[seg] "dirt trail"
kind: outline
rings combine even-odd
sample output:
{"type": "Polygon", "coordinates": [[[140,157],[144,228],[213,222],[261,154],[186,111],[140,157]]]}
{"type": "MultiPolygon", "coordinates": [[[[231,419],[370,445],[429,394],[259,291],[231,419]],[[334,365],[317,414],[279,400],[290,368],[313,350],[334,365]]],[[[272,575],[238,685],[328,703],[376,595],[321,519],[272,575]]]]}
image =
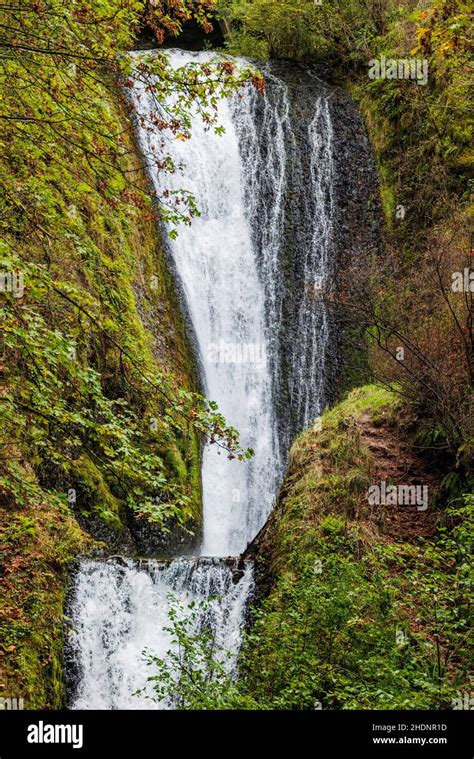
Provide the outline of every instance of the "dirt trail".
{"type": "Polygon", "coordinates": [[[415,450],[401,439],[397,430],[387,424],[375,425],[369,412],[364,412],[359,421],[360,442],[370,451],[373,458],[372,469],[372,483],[377,484],[384,480],[387,485],[420,485],[428,487],[428,509],[424,511],[417,510],[417,506],[407,505],[372,506],[373,512],[371,518],[376,521],[382,533],[395,540],[413,541],[420,537],[428,537],[433,534],[438,516],[433,506],[434,495],[439,490],[439,477],[428,469],[426,462],[417,454],[415,450]]]}

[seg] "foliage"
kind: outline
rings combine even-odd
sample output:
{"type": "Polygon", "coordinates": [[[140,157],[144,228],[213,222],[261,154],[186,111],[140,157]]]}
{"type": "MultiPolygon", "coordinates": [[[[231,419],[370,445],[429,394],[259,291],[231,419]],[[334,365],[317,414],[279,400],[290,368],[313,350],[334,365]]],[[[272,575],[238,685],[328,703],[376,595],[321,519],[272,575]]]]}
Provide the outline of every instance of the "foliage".
{"type": "MultiPolygon", "coordinates": [[[[232,654],[218,650],[214,633],[205,623],[205,611],[211,601],[191,602],[185,606],[175,597],[171,595],[169,599],[170,608],[168,613],[170,624],[163,630],[170,636],[170,647],[164,657],[158,657],[151,651],[145,650],[144,655],[148,664],[155,672],[147,680],[152,686],[155,695],[148,697],[160,704],[176,709],[236,709],[255,708],[256,704],[250,697],[243,697],[230,673],[232,654]]],[[[136,695],[146,694],[145,688],[136,695]]]]}
{"type": "MultiPolygon", "coordinates": [[[[382,185],[387,201],[385,210],[392,235],[390,240],[407,259],[413,261],[418,252],[426,249],[426,230],[443,221],[449,233],[462,207],[468,202],[469,182],[470,144],[472,140],[472,120],[470,110],[470,90],[469,38],[470,16],[468,4],[455,0],[451,2],[435,2],[430,7],[411,13],[400,11],[385,36],[378,39],[371,56],[426,60],[429,80],[425,86],[412,86],[414,82],[403,80],[375,80],[368,84],[366,76],[353,83],[352,90],[360,102],[372,136],[381,169],[382,185]],[[403,219],[396,213],[399,206],[404,206],[403,219]]],[[[457,240],[459,246],[468,246],[468,222],[465,218],[457,240]]]]}
{"type": "MultiPolygon", "coordinates": [[[[163,523],[171,516],[183,521],[186,516],[185,507],[188,499],[176,486],[167,483],[165,468],[150,438],[149,419],[138,421],[125,397],[110,399],[104,394],[99,373],[77,353],[75,335],[66,335],[57,328],[53,329],[35,309],[27,303],[19,307],[12,296],[9,308],[2,309],[4,344],[8,357],[19,354],[19,362],[7,361],[5,377],[8,384],[1,398],[3,426],[6,433],[14,434],[16,445],[28,443],[34,446],[37,458],[69,474],[73,463],[85,451],[106,470],[108,477],[114,480],[123,500],[133,509],[163,523]]],[[[124,373],[130,372],[128,392],[137,383],[134,389],[148,395],[159,394],[163,401],[161,431],[172,430],[180,417],[192,420],[193,427],[213,440],[220,441],[227,450],[236,449],[237,431],[225,427],[224,419],[199,396],[175,385],[166,375],[147,371],[142,362],[120,346],[124,373]]],[[[37,298],[46,297],[48,288],[67,295],[68,301],[73,303],[77,313],[92,314],[97,304],[84,303],[82,292],[69,283],[57,283],[42,267],[21,263],[28,290],[37,298]]],[[[18,503],[22,501],[22,482],[16,482],[11,462],[5,461],[7,473],[1,481],[6,488],[10,485],[18,503]]],[[[2,263],[6,271],[18,268],[16,258],[4,256],[2,263]]],[[[245,454],[237,449],[237,455],[242,458],[245,454]]]]}
{"type": "Polygon", "coordinates": [[[257,698],[280,708],[313,708],[316,700],[325,708],[428,709],[450,708],[459,691],[469,687],[467,647],[472,586],[467,561],[472,532],[472,495],[451,503],[432,540],[394,543],[379,535],[369,516],[357,504],[367,491],[363,486],[351,505],[348,486],[341,497],[341,484],[349,478],[355,465],[371,480],[371,455],[360,442],[354,419],[385,416],[386,422],[395,416],[397,403],[395,397],[380,389],[362,388],[324,415],[319,429],[307,431],[298,441],[287,480],[288,486],[276,517],[271,568],[276,578],[269,597],[258,611],[243,654],[243,686],[257,698]]]}
{"type": "Polygon", "coordinates": [[[348,87],[359,101],[373,143],[379,170],[386,222],[385,255],[378,261],[370,262],[362,280],[360,272],[351,283],[352,303],[357,322],[365,322],[371,354],[370,364],[375,377],[397,388],[419,420],[420,434],[418,444],[448,456],[463,476],[473,467],[472,451],[474,435],[471,404],[473,379],[472,292],[459,293],[453,290],[453,275],[470,268],[470,242],[469,170],[472,121],[470,112],[469,5],[456,1],[419,5],[415,8],[400,6],[385,34],[378,39],[370,55],[425,60],[428,67],[428,82],[424,87],[405,80],[375,80],[368,84],[366,75],[355,77],[348,87]],[[396,358],[401,347],[405,353],[402,361],[396,358]]]}
{"type": "MultiPolygon", "coordinates": [[[[23,277],[25,294],[3,293],[2,320],[6,386],[1,401],[6,444],[35,448],[37,463],[70,473],[72,464],[84,450],[103,467],[131,508],[163,524],[170,515],[179,522],[189,517],[187,494],[168,479],[147,418],[137,419],[136,406],[146,398],[160,397],[155,405],[161,438],[184,424],[224,448],[230,457],[252,455],[239,449],[237,431],[227,427],[215,404],[186,389],[166,371],[157,372],[144,357],[145,346],[135,343],[133,334],[123,334],[113,315],[117,301],[125,298],[118,268],[104,308],[88,282],[79,282],[74,270],[74,259],[85,266],[86,275],[97,275],[97,252],[84,235],[81,211],[98,194],[112,212],[101,220],[103,224],[128,225],[137,210],[177,224],[198,213],[193,200],[185,191],[153,208],[138,168],[131,159],[130,121],[123,130],[115,105],[118,83],[131,88],[139,78],[161,103],[172,90],[176,97],[161,121],[148,127],[185,138],[189,135],[191,109],[198,109],[207,125],[217,127],[217,99],[254,76],[245,69],[236,74],[231,62],[218,61],[200,69],[194,65],[172,71],[165,55],[142,55],[137,62],[122,53],[133,43],[133,35],[145,20],[153,26],[160,41],[165,33],[178,33],[184,21],[194,17],[207,28],[210,2],[176,3],[164,15],[143,3],[117,2],[65,4],[54,1],[1,9],[3,21],[1,79],[4,108],[0,123],[4,160],[0,169],[3,192],[1,217],[5,237],[1,250],[1,271],[23,277]],[[91,365],[91,337],[118,353],[121,379],[110,392],[100,367],[91,365]],[[58,260],[59,251],[65,244],[70,252],[70,261],[58,260]]],[[[21,489],[8,462],[3,482],[19,499],[21,489]]],[[[169,158],[162,154],[156,160],[163,171],[174,170],[169,158]]],[[[113,277],[114,263],[107,261],[113,277]]]]}
{"type": "Polygon", "coordinates": [[[368,3],[361,0],[325,0],[320,4],[310,0],[285,0],[281,2],[270,0],[219,0],[218,7],[223,15],[231,20],[233,24],[229,47],[231,51],[255,57],[289,58],[295,60],[309,60],[314,59],[334,63],[342,61],[350,64],[363,58],[375,36],[381,33],[384,27],[389,3],[385,0],[368,3]]]}
{"type": "Polygon", "coordinates": [[[463,224],[459,217],[452,220],[449,232],[438,231],[429,234],[427,250],[417,258],[416,268],[404,263],[392,248],[388,247],[384,257],[370,261],[362,270],[358,262],[353,262],[341,276],[341,295],[336,300],[336,318],[341,325],[358,324],[364,329],[370,353],[370,368],[373,376],[403,397],[408,413],[417,415],[419,432],[417,442],[432,458],[435,453],[442,459],[449,459],[461,476],[467,476],[473,467],[474,420],[471,409],[474,364],[473,355],[474,340],[472,316],[473,293],[455,291],[452,287],[454,273],[469,270],[469,251],[458,247],[463,224]]]}
{"type": "MultiPolygon", "coordinates": [[[[456,564],[457,542],[449,553],[443,543],[427,547],[377,545],[373,552],[360,557],[360,534],[354,525],[348,528],[340,519],[340,537],[335,536],[333,529],[325,536],[324,521],[313,532],[311,549],[290,554],[287,573],[279,578],[270,598],[257,613],[255,626],[248,638],[245,655],[244,686],[259,699],[269,699],[273,708],[312,709],[316,701],[329,709],[433,709],[450,708],[459,691],[469,687],[468,674],[469,601],[473,588],[463,583],[461,593],[459,583],[467,579],[465,566],[456,564]],[[315,560],[322,562],[322,574],[314,574],[315,560]]],[[[460,510],[456,515],[464,519],[466,515],[460,510]]]]}
{"type": "MultiPolygon", "coordinates": [[[[216,99],[253,80],[256,87],[262,86],[252,69],[236,71],[232,63],[218,58],[202,71],[195,66],[173,71],[164,55],[144,54],[134,68],[128,52],[144,23],[153,28],[159,41],[178,32],[189,18],[209,29],[210,0],[178,0],[165,6],[132,0],[75,1],[43,0],[0,7],[0,92],[2,100],[0,119],[0,274],[0,413],[1,417],[0,508],[2,595],[0,613],[0,648],[3,694],[26,697],[27,706],[62,706],[62,622],[66,576],[63,566],[79,552],[95,545],[81,530],[71,511],[88,527],[89,511],[97,505],[96,517],[112,531],[124,530],[125,514],[155,522],[162,533],[176,525],[196,533],[201,520],[200,449],[204,439],[219,446],[223,455],[244,457],[252,452],[240,450],[237,432],[226,425],[215,404],[202,398],[171,277],[166,267],[157,222],[186,223],[199,211],[186,189],[172,197],[152,198],[134,142],[134,115],[125,92],[140,78],[160,101],[172,90],[178,98],[159,124],[147,125],[165,140],[189,135],[191,111],[199,111],[209,127],[219,130],[216,99]],[[76,505],[66,497],[75,491],[83,496],[76,505]],[[12,277],[21,287],[13,292],[8,283],[12,277]]],[[[157,139],[161,172],[175,169],[157,139]]]]}
{"type": "Polygon", "coordinates": [[[321,423],[296,440],[282,498],[270,524],[271,541],[260,554],[273,578],[269,595],[253,612],[253,623],[246,636],[238,662],[239,678],[233,683],[216,662],[216,654],[206,637],[200,637],[184,619],[171,627],[178,647],[168,660],[150,658],[150,664],[158,667],[155,686],[160,697],[177,689],[181,708],[305,709],[451,709],[456,698],[469,689],[469,641],[473,586],[469,560],[472,544],[473,495],[466,495],[451,502],[433,540],[392,541],[380,535],[374,523],[357,506],[367,493],[364,485],[352,496],[349,482],[355,465],[371,479],[371,454],[359,441],[357,422],[370,418],[391,420],[398,406],[394,395],[373,385],[353,391],[344,401],[322,416],[321,423]],[[218,676],[208,678],[216,665],[218,676]]]}
{"type": "Polygon", "coordinates": [[[27,708],[61,708],[64,696],[64,684],[62,672],[64,622],[63,615],[66,587],[66,566],[79,552],[89,550],[94,545],[71,515],[66,497],[52,494],[33,505],[31,500],[38,493],[34,475],[30,468],[17,462],[15,475],[23,480],[23,503],[17,503],[14,512],[10,501],[0,498],[0,562],[2,590],[0,598],[0,659],[2,695],[23,698],[27,708]],[[30,491],[33,495],[29,501],[26,496],[30,491]]]}
{"type": "MultiPolygon", "coordinates": [[[[44,173],[44,164],[58,163],[64,172],[70,172],[86,187],[98,187],[113,207],[150,201],[136,183],[136,175],[123,169],[123,156],[127,149],[124,133],[119,130],[105,94],[118,84],[132,89],[138,81],[144,83],[162,107],[163,118],[154,118],[150,127],[154,132],[185,137],[189,129],[191,108],[196,108],[209,126],[217,126],[217,99],[253,78],[256,85],[261,81],[249,68],[236,71],[232,62],[218,59],[203,68],[195,64],[172,70],[165,53],[143,54],[137,59],[125,53],[133,44],[135,33],[145,21],[154,28],[159,41],[167,34],[178,34],[184,21],[194,18],[208,29],[208,13],[211,3],[207,0],[191,3],[185,0],[174,3],[163,13],[161,7],[128,0],[111,0],[98,5],[93,2],[70,3],[66,6],[57,0],[44,3],[31,3],[19,9],[13,7],[0,9],[3,33],[0,46],[3,50],[0,82],[4,100],[3,135],[6,156],[13,150],[3,172],[5,211],[9,224],[22,208],[22,223],[34,219],[32,226],[37,230],[48,210],[34,191],[35,180],[44,173]],[[20,182],[21,194],[17,197],[20,182]]],[[[159,198],[160,218],[173,222],[187,222],[197,211],[192,198],[185,191],[170,201],[159,198]]],[[[163,140],[158,140],[153,160],[162,171],[173,171],[171,159],[162,152],[163,140]]]]}

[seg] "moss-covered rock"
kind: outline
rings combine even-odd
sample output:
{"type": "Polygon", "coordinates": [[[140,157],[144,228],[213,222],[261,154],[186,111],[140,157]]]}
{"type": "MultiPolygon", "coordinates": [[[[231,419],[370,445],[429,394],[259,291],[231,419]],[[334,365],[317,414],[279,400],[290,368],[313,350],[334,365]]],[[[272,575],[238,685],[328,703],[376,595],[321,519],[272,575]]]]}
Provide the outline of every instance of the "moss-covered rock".
{"type": "Polygon", "coordinates": [[[469,501],[448,516],[439,510],[435,495],[442,473],[433,474],[427,461],[417,456],[410,444],[411,431],[406,419],[400,417],[397,396],[373,384],[353,391],[296,440],[291,452],[290,464],[277,507],[249,552],[256,558],[256,574],[260,598],[241,658],[241,690],[263,708],[306,709],[381,709],[450,708],[453,699],[468,686],[468,658],[463,641],[469,622],[469,594],[463,548],[469,523],[469,501]],[[430,482],[429,512],[416,512],[415,508],[400,506],[389,509],[369,505],[367,487],[383,478],[394,483],[412,481],[430,482]],[[454,517],[461,529],[446,539],[445,528],[454,517]]]}
{"type": "MultiPolygon", "coordinates": [[[[31,498],[21,504],[13,504],[4,498],[0,504],[0,559],[2,592],[0,598],[0,693],[2,697],[23,698],[25,708],[61,708],[64,694],[62,672],[64,620],[64,607],[68,577],[68,564],[80,553],[91,549],[95,544],[80,527],[70,511],[66,496],[59,497],[45,491],[42,501],[31,498]]],[[[26,467],[21,471],[27,482],[32,479],[32,471],[26,467]]]]}
{"type": "MultiPolygon", "coordinates": [[[[147,516],[131,508],[128,496],[133,472],[124,471],[123,478],[108,467],[106,458],[83,435],[84,447],[79,446],[70,426],[46,422],[35,434],[28,408],[7,423],[8,453],[17,464],[0,483],[2,506],[0,510],[0,572],[2,588],[0,604],[0,696],[23,697],[27,708],[60,708],[63,697],[62,656],[64,610],[69,561],[92,548],[143,554],[168,552],[177,544],[190,549],[199,540],[201,525],[201,440],[185,416],[173,415],[163,394],[154,391],[147,378],[158,372],[183,392],[198,392],[199,381],[159,227],[146,201],[127,204],[110,202],[111,196],[130,191],[128,185],[105,187],[80,181],[81,165],[71,151],[72,173],[46,158],[37,168],[32,181],[55,233],[44,247],[42,237],[27,238],[18,234],[17,245],[26,260],[46,267],[54,282],[62,284],[61,294],[52,288],[46,293],[33,282],[28,289],[27,306],[37,308],[52,331],[68,334],[76,345],[74,359],[83,370],[97,373],[104,399],[126,406],[131,431],[123,446],[132,441],[157,464],[165,482],[186,496],[179,520],[169,520],[169,525],[150,525],[147,516]],[[49,446],[40,443],[45,433],[49,446]]],[[[103,89],[104,103],[119,132],[124,132],[123,175],[146,193],[147,185],[140,155],[125,127],[128,119],[120,93],[111,86],[103,89]]],[[[21,372],[29,370],[13,353],[6,382],[15,391],[22,392],[21,372]]],[[[63,375],[57,386],[65,395],[57,401],[66,409],[75,399],[76,385],[63,383],[63,375]]],[[[93,414],[95,400],[91,398],[89,418],[100,424],[93,414]]],[[[57,371],[55,354],[50,353],[51,371],[57,371]]],[[[107,446],[107,421],[104,417],[103,446],[107,446]]]]}

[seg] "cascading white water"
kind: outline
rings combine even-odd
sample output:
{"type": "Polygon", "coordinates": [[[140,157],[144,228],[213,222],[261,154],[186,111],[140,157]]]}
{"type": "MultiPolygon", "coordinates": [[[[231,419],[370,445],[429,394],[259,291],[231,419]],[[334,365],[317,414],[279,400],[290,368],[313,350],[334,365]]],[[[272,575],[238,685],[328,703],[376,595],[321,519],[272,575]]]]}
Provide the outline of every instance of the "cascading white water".
{"type": "MultiPolygon", "coordinates": [[[[200,215],[190,226],[180,228],[178,238],[170,242],[171,252],[183,289],[199,347],[205,390],[208,397],[216,402],[228,422],[240,432],[243,447],[255,450],[252,460],[244,463],[231,460],[215,446],[207,446],[204,452],[203,469],[204,538],[201,551],[203,555],[222,556],[239,554],[258,531],[268,515],[275,497],[280,473],[279,451],[272,395],[272,382],[269,370],[265,307],[265,287],[259,275],[251,228],[252,198],[244,196],[243,163],[240,156],[238,135],[239,113],[250,126],[252,121],[252,101],[245,97],[233,103],[222,99],[219,109],[219,122],[226,130],[220,137],[198,117],[194,120],[191,138],[184,142],[176,140],[167,146],[175,165],[184,167],[170,176],[150,168],[150,174],[159,195],[165,190],[176,192],[185,187],[195,196],[200,215]]],[[[149,123],[156,107],[153,96],[144,83],[134,87],[133,96],[137,110],[149,123]]],[[[212,54],[192,54],[175,51],[169,54],[172,65],[178,68],[190,61],[208,61],[212,54]]],[[[139,136],[144,155],[153,155],[154,134],[142,129],[139,136]]],[[[281,144],[281,161],[284,162],[284,148],[281,144]]]]}
{"type": "Polygon", "coordinates": [[[309,143],[312,147],[311,160],[311,200],[314,205],[314,210],[309,217],[312,221],[311,238],[311,245],[306,249],[304,259],[304,286],[299,308],[298,321],[301,343],[295,347],[293,365],[297,367],[295,381],[297,392],[298,415],[303,427],[307,426],[321,410],[321,403],[323,396],[324,368],[328,343],[328,314],[322,298],[331,289],[329,279],[331,271],[329,257],[334,213],[333,182],[334,165],[332,152],[333,146],[333,134],[328,99],[321,98],[316,101],[316,113],[309,127],[309,143]]]}
{"type": "Polygon", "coordinates": [[[314,100],[314,115],[308,124],[296,122],[287,83],[266,66],[264,70],[268,95],[263,99],[254,91],[248,89],[244,97],[233,101],[233,118],[237,129],[243,170],[247,215],[251,223],[253,244],[257,256],[266,299],[266,333],[274,399],[282,399],[286,380],[288,386],[287,409],[279,409],[280,458],[284,463],[293,435],[306,427],[321,413],[323,404],[326,354],[330,338],[327,309],[323,297],[331,292],[334,204],[334,144],[330,108],[331,89],[320,82],[320,93],[314,100]],[[286,245],[294,250],[296,260],[285,261],[286,245]],[[285,267],[292,269],[293,280],[289,282],[282,273],[285,267]],[[286,347],[281,338],[285,328],[292,337],[286,347]],[[288,286],[294,290],[288,298],[288,286]],[[298,228],[304,229],[304,234],[298,234],[298,228]]]}
{"type": "MultiPolygon", "coordinates": [[[[219,120],[226,130],[221,137],[195,117],[189,141],[172,140],[167,147],[178,170],[172,175],[160,173],[150,161],[148,169],[158,195],[183,188],[194,194],[200,214],[189,227],[180,227],[178,238],[168,243],[196,337],[207,397],[217,402],[228,423],[240,430],[242,446],[255,449],[251,462],[231,461],[214,446],[206,446],[203,459],[204,536],[200,556],[238,556],[261,528],[273,505],[285,463],[290,433],[280,434],[285,425],[275,403],[282,385],[281,354],[282,303],[285,286],[280,272],[288,187],[288,155],[301,149],[293,132],[288,88],[283,80],[266,72],[273,95],[263,98],[251,90],[220,103],[219,120]]],[[[248,561],[242,577],[235,583],[235,568],[222,558],[178,559],[168,564],[148,561],[146,566],[84,561],[76,578],[71,605],[74,629],[69,640],[78,681],[73,701],[73,708],[126,708],[154,706],[131,694],[144,686],[150,672],[141,655],[145,647],[162,656],[169,647],[169,637],[163,629],[167,625],[168,592],[172,592],[185,602],[217,595],[201,622],[213,627],[219,647],[236,653],[240,644],[245,608],[253,590],[252,567],[248,561]]],[[[331,228],[332,196],[331,125],[327,102],[322,97],[315,105],[315,115],[305,138],[312,155],[307,179],[311,217],[310,245],[304,252],[304,281],[312,284],[327,276],[331,228]]],[[[292,346],[293,375],[301,384],[298,393],[298,424],[300,429],[320,411],[325,346],[328,338],[326,319],[320,308],[315,310],[307,288],[302,290],[296,318],[300,344],[292,346]]],[[[133,98],[138,112],[150,123],[157,106],[144,83],[134,87],[133,98]]],[[[169,52],[173,66],[209,60],[211,53],[169,52]]],[[[144,156],[153,155],[154,134],[139,128],[138,134],[144,156]]]]}
{"type": "Polygon", "coordinates": [[[170,594],[178,599],[184,608],[191,602],[212,600],[192,624],[190,632],[198,632],[201,624],[210,625],[215,632],[215,644],[220,650],[235,652],[240,647],[242,621],[248,597],[253,585],[251,564],[247,561],[240,579],[234,583],[236,567],[217,560],[190,560],[182,558],[170,562],[148,561],[142,565],[129,561],[122,565],[112,562],[84,561],[75,588],[75,629],[71,636],[71,647],[76,653],[74,665],[81,673],[74,703],[75,709],[120,709],[167,708],[171,703],[157,703],[147,698],[154,693],[146,678],[154,674],[142,654],[145,649],[162,658],[170,648],[170,634],[163,629],[169,626],[170,594]],[[133,694],[144,689],[139,696],[133,694]]]}
{"type": "MultiPolygon", "coordinates": [[[[282,280],[280,272],[282,240],[285,222],[285,199],[287,188],[287,152],[295,143],[291,122],[288,89],[286,83],[266,70],[266,86],[272,88],[272,97],[263,98],[263,112],[257,124],[255,116],[261,97],[255,90],[249,89],[231,103],[233,119],[239,142],[242,167],[242,182],[247,216],[251,229],[254,254],[258,260],[265,304],[265,330],[269,373],[271,377],[274,398],[281,393],[279,330],[283,320],[283,305],[282,280]]],[[[286,452],[281,440],[277,440],[276,409],[274,403],[273,408],[274,440],[274,469],[279,483],[286,452]]]]}

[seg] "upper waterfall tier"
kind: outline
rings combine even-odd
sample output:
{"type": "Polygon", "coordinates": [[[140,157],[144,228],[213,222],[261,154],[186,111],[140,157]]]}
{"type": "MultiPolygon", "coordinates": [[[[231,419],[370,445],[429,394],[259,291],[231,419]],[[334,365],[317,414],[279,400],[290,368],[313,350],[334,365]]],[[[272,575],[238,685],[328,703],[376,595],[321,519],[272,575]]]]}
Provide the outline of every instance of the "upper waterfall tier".
{"type": "MultiPolygon", "coordinates": [[[[158,194],[185,188],[195,196],[200,215],[190,226],[180,226],[178,239],[169,241],[170,252],[192,324],[205,390],[232,426],[240,431],[243,445],[256,451],[251,463],[231,461],[213,446],[205,448],[203,467],[204,534],[202,554],[222,556],[241,552],[261,527],[272,508],[292,437],[318,416],[325,399],[332,341],[337,339],[321,294],[333,290],[342,230],[352,226],[342,218],[354,193],[358,162],[343,180],[337,154],[349,153],[333,120],[341,108],[341,94],[306,72],[291,73],[282,64],[265,66],[266,93],[263,97],[250,87],[219,103],[219,121],[226,131],[221,137],[195,116],[190,140],[171,140],[165,145],[178,169],[172,176],[156,169],[155,161],[149,160],[149,173],[158,194]]],[[[161,110],[143,82],[131,90],[138,114],[148,123],[161,110]]],[[[174,67],[211,60],[213,54],[170,51],[170,59],[174,67]]],[[[145,157],[151,157],[156,134],[138,125],[139,140],[145,157]]],[[[356,149],[359,153],[365,137],[359,123],[356,149]]],[[[354,110],[344,95],[345,111],[354,110]]],[[[347,120],[354,125],[356,121],[352,112],[347,120]]]]}

